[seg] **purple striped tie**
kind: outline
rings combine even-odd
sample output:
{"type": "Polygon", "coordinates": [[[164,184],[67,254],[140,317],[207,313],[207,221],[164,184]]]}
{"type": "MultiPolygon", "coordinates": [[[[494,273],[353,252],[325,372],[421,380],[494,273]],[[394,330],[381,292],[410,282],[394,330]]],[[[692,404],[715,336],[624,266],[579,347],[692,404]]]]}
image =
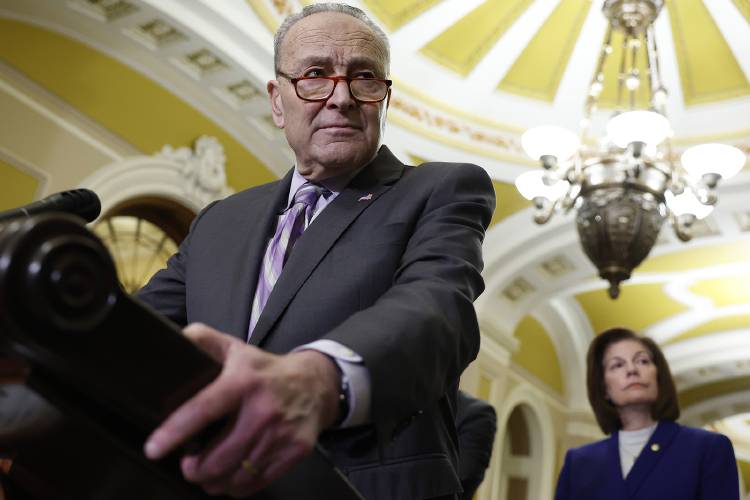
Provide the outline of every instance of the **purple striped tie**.
{"type": "Polygon", "coordinates": [[[329,190],[321,186],[306,182],[295,193],[291,207],[281,215],[274,235],[268,245],[262,263],[256,291],[252,305],[248,339],[254,330],[260,315],[267,302],[271,292],[281,273],[283,267],[297,240],[303,233],[306,225],[312,217],[314,208],[320,196],[329,190]]]}

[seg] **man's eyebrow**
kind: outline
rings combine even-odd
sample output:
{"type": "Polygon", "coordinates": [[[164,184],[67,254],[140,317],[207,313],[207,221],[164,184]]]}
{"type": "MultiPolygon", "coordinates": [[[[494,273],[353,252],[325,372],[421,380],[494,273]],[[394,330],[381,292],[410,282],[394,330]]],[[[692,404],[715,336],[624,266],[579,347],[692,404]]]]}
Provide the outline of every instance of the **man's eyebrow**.
{"type": "MultiPolygon", "coordinates": [[[[350,69],[359,69],[366,68],[381,71],[380,65],[376,59],[369,57],[353,57],[346,62],[350,69]]],[[[332,65],[332,60],[328,57],[316,55],[311,55],[298,61],[298,65],[300,69],[312,66],[319,66],[324,67],[332,65]]]]}
{"type": "Polygon", "coordinates": [[[331,63],[330,58],[325,57],[321,56],[312,55],[299,61],[299,65],[303,67],[312,66],[324,66],[331,63]]]}

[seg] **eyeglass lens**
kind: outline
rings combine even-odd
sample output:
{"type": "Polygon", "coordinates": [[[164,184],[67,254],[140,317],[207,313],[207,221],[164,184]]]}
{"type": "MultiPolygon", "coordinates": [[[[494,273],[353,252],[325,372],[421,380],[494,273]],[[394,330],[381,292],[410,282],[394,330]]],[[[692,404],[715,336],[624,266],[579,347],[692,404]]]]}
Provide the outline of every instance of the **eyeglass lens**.
{"type": "MultiPolygon", "coordinates": [[[[349,85],[350,90],[354,98],[365,101],[378,101],[383,99],[387,92],[387,84],[381,81],[368,79],[352,79],[349,85]]],[[[339,81],[323,78],[310,78],[297,80],[297,91],[302,98],[309,99],[324,99],[330,96],[333,92],[334,86],[339,81]]]]}

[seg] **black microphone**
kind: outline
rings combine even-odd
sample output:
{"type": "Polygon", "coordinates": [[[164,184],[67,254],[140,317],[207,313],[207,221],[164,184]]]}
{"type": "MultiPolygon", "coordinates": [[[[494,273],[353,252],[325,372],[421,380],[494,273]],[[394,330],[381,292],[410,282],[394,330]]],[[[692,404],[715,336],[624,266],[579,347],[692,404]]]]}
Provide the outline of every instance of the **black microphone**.
{"type": "Polygon", "coordinates": [[[97,218],[101,211],[101,204],[98,196],[93,191],[86,189],[75,189],[54,194],[40,200],[27,205],[2,212],[0,212],[0,223],[19,217],[27,217],[42,213],[57,212],[63,212],[73,214],[83,218],[86,222],[90,222],[97,218]]]}

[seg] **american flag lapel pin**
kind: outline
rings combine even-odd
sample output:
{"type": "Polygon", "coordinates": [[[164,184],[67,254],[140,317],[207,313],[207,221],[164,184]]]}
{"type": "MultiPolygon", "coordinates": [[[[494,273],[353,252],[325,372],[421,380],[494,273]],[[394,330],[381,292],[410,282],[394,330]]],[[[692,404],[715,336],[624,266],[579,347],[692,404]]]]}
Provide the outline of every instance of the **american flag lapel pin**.
{"type": "Polygon", "coordinates": [[[367,195],[363,196],[358,199],[358,202],[369,201],[372,199],[372,193],[368,193],[367,195]]]}

